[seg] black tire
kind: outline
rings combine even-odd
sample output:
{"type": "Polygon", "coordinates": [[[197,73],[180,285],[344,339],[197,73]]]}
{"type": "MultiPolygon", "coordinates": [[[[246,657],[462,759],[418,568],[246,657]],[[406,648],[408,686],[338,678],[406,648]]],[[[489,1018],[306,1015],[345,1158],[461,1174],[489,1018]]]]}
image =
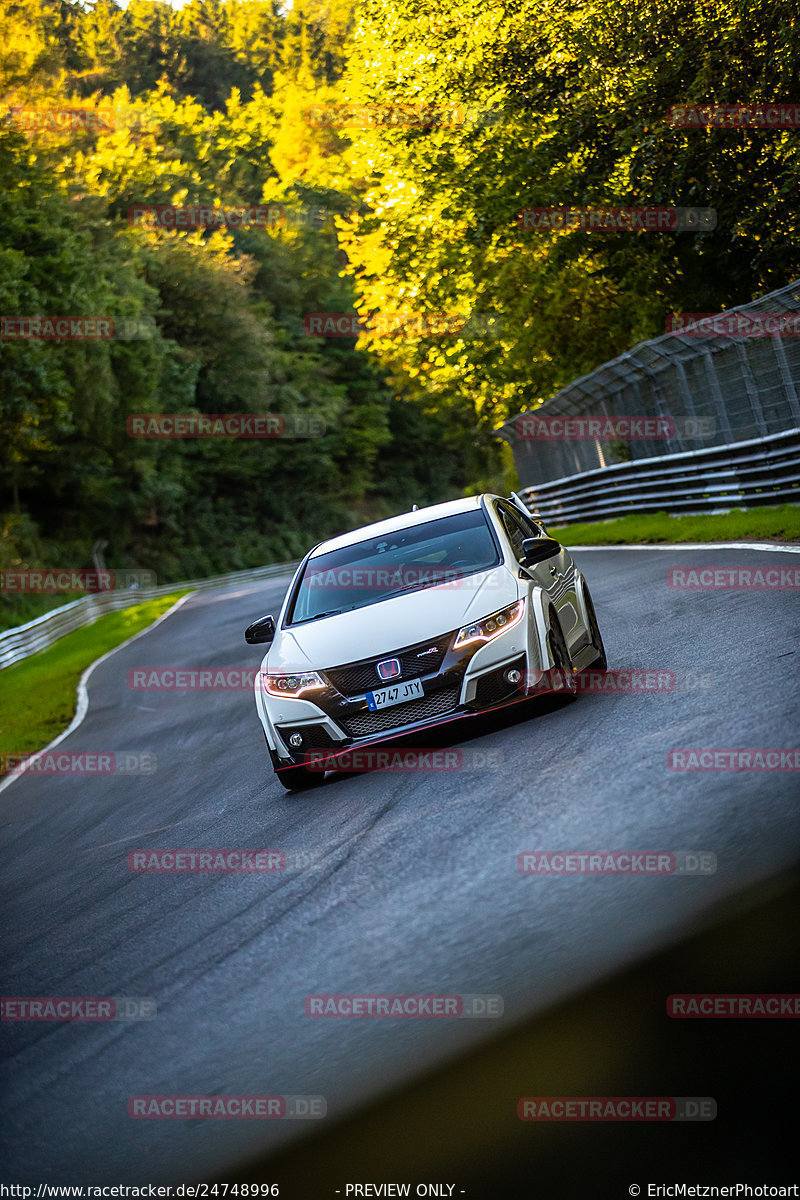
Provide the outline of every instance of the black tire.
{"type": "Polygon", "coordinates": [[[570,654],[556,613],[552,611],[550,617],[550,629],[548,635],[548,644],[550,649],[552,664],[550,669],[553,676],[560,674],[563,683],[563,687],[558,687],[557,677],[552,679],[556,695],[566,698],[575,699],[577,695],[577,682],[570,654]]]}
{"type": "Polygon", "coordinates": [[[287,791],[299,791],[308,789],[322,784],[324,780],[324,770],[312,770],[302,765],[296,765],[279,768],[275,770],[276,777],[287,791]]]}
{"type": "Polygon", "coordinates": [[[593,603],[589,589],[584,583],[583,593],[587,614],[589,631],[592,645],[597,653],[596,657],[588,666],[595,669],[607,670],[607,658],[602,637],[599,628],[593,603]]]}
{"type": "Polygon", "coordinates": [[[318,770],[310,770],[303,765],[281,766],[281,760],[275,751],[268,744],[265,733],[265,741],[274,772],[277,778],[288,791],[295,791],[304,790],[321,784],[324,779],[324,771],[318,770]]]}

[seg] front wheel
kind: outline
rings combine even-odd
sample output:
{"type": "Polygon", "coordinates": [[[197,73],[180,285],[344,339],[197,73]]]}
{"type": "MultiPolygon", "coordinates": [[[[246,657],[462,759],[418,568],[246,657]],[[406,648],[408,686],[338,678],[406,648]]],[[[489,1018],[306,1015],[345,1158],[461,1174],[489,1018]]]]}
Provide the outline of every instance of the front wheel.
{"type": "Polygon", "coordinates": [[[299,791],[320,785],[324,779],[324,770],[311,770],[305,766],[301,765],[288,766],[282,767],[278,754],[270,747],[265,735],[265,740],[275,776],[288,791],[299,791]]]}
{"type": "Polygon", "coordinates": [[[275,770],[275,775],[287,791],[299,791],[321,785],[324,779],[324,770],[313,770],[301,765],[296,765],[275,770]]]}
{"type": "Polygon", "coordinates": [[[583,594],[587,615],[587,626],[592,646],[596,653],[595,659],[588,665],[592,668],[603,670],[607,670],[607,658],[602,637],[600,632],[592,599],[588,587],[584,584],[583,594]]]}
{"type": "Polygon", "coordinates": [[[577,683],[570,654],[557,616],[552,612],[548,637],[551,659],[551,665],[550,669],[553,691],[558,692],[565,697],[574,698],[577,694],[577,683]]]}

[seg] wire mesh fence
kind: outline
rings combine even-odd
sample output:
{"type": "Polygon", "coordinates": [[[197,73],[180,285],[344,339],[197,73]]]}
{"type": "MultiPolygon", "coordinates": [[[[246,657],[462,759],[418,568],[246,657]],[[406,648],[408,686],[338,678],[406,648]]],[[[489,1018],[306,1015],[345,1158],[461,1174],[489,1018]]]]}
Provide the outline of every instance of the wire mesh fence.
{"type": "Polygon", "coordinates": [[[800,280],[745,306],[694,321],[676,319],[673,331],[641,344],[570,384],[535,410],[512,417],[494,433],[511,445],[522,488],[535,487],[620,463],[666,456],[767,437],[800,427],[800,280]],[[574,418],[599,418],[595,425],[574,418]]]}

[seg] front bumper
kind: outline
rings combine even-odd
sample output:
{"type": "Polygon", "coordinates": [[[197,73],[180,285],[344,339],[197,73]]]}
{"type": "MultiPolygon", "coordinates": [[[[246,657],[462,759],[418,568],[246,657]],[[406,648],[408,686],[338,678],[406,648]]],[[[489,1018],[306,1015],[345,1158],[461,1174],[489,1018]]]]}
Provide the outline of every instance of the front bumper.
{"type": "Polygon", "coordinates": [[[488,642],[453,650],[455,631],[429,641],[367,659],[318,671],[328,686],[299,699],[271,697],[261,689],[260,701],[274,757],[285,766],[319,759],[321,752],[342,750],[399,737],[450,721],[463,719],[524,698],[525,684],[539,665],[537,655],[527,644],[526,619],[488,642]],[[419,679],[424,689],[423,697],[371,712],[365,692],[383,686],[375,668],[376,662],[391,656],[401,659],[401,680],[419,679]],[[522,682],[509,682],[504,675],[507,670],[519,671],[522,682]]]}

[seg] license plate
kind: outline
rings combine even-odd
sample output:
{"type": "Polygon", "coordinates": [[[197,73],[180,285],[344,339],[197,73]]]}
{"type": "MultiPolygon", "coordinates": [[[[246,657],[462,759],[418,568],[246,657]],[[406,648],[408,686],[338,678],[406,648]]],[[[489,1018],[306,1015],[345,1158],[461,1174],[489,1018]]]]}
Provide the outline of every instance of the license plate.
{"type": "Polygon", "coordinates": [[[424,692],[422,684],[419,680],[413,680],[366,693],[366,697],[369,709],[372,711],[400,704],[410,700],[424,697],[424,692]]]}

